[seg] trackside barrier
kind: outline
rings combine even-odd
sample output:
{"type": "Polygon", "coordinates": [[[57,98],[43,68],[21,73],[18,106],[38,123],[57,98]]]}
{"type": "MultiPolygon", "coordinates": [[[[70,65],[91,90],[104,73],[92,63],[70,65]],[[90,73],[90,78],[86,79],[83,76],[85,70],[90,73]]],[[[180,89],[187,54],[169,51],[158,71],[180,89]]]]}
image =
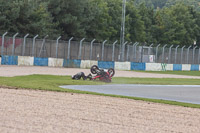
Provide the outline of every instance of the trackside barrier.
{"type": "Polygon", "coordinates": [[[81,60],[81,63],[80,68],[86,69],[87,68],[91,68],[91,66],[96,65],[98,65],[98,61],[86,60],[81,60]]]}
{"type": "Polygon", "coordinates": [[[199,71],[200,69],[199,68],[200,66],[198,65],[191,65],[191,71],[199,71]]]}
{"type": "Polygon", "coordinates": [[[18,65],[18,56],[12,56],[2,55],[2,57],[1,64],[4,65],[18,65]]]}
{"type": "Polygon", "coordinates": [[[35,57],[34,60],[34,66],[48,66],[48,58],[43,58],[35,57]]]}
{"type": "Polygon", "coordinates": [[[167,65],[165,64],[161,65],[161,63],[146,63],[146,69],[144,70],[149,71],[163,71],[161,70],[166,71],[166,69],[164,65],[167,65]]]}
{"type": "Polygon", "coordinates": [[[189,64],[182,64],[182,71],[190,71],[191,69],[191,65],[189,64]]]}
{"type": "Polygon", "coordinates": [[[129,62],[115,62],[115,67],[113,67],[117,70],[131,70],[131,63],[129,62]]]}
{"type": "Polygon", "coordinates": [[[48,58],[48,66],[53,67],[63,67],[63,59],[52,58],[48,58]]]}
{"type": "Polygon", "coordinates": [[[82,60],[66,60],[54,58],[41,58],[25,56],[14,56],[2,55],[2,57],[0,57],[0,64],[3,65],[17,65],[22,66],[20,65],[27,66],[43,66],[58,67],[62,67],[81,68],[89,68],[93,65],[98,65],[99,68],[107,69],[112,68],[119,70],[130,70],[157,71],[199,71],[200,69],[200,65],[192,64],[175,64],[155,63],[144,63],[128,62],[124,62],[102,61],[82,60]]]}
{"type": "Polygon", "coordinates": [[[100,68],[107,69],[111,68],[115,68],[115,62],[102,61],[98,61],[98,67],[100,68]]]}
{"type": "Polygon", "coordinates": [[[164,66],[167,72],[168,71],[173,71],[173,64],[165,64],[165,66],[164,66]]]}
{"type": "Polygon", "coordinates": [[[33,66],[34,61],[34,57],[24,56],[18,56],[18,65],[21,66],[33,66]]]}
{"type": "Polygon", "coordinates": [[[65,59],[63,63],[63,67],[76,68],[80,68],[81,60],[74,60],[66,59],[68,60],[65,59]]]}
{"type": "Polygon", "coordinates": [[[137,63],[131,62],[131,70],[145,70],[146,68],[146,64],[144,63],[137,63]]]}
{"type": "Polygon", "coordinates": [[[182,65],[180,64],[173,64],[173,71],[182,71],[182,65]]]}

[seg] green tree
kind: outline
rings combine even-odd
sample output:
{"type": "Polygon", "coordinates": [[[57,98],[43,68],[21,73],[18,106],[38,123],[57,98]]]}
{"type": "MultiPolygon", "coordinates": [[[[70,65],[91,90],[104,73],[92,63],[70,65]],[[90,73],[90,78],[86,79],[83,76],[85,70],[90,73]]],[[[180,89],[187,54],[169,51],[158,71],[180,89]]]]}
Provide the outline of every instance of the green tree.
{"type": "Polygon", "coordinates": [[[142,19],[138,11],[135,7],[133,3],[133,1],[129,1],[128,3],[127,1],[126,19],[126,40],[134,42],[138,41],[140,42],[144,42],[145,40],[144,23],[142,20],[142,19]]]}
{"type": "Polygon", "coordinates": [[[10,33],[14,33],[19,32],[22,36],[25,34],[29,33],[31,37],[32,36],[36,35],[34,34],[38,34],[41,36],[47,35],[47,34],[51,35],[55,35],[57,30],[54,28],[56,27],[52,22],[52,18],[47,10],[47,3],[43,2],[39,2],[24,0],[19,0],[17,1],[13,0],[3,1],[5,0],[0,0],[0,5],[2,5],[2,7],[0,11],[0,27],[2,31],[7,31],[10,33]]]}
{"type": "Polygon", "coordinates": [[[159,9],[158,11],[157,9],[157,13],[156,11],[153,17],[153,20],[151,28],[151,31],[152,37],[154,41],[152,41],[156,44],[163,44],[164,46],[165,41],[163,37],[165,30],[164,32],[165,27],[164,22],[162,16],[159,9]]]}
{"type": "Polygon", "coordinates": [[[155,41],[155,40],[152,35],[152,28],[154,17],[154,13],[153,8],[147,7],[146,7],[144,3],[143,3],[139,5],[138,8],[139,13],[141,17],[141,19],[144,23],[145,40],[145,42],[150,43],[156,42],[155,41]]]}
{"type": "Polygon", "coordinates": [[[112,40],[112,36],[114,36],[116,35],[116,31],[114,27],[112,25],[112,16],[110,16],[109,11],[108,3],[104,0],[91,0],[90,5],[91,6],[90,10],[92,15],[90,16],[93,16],[91,20],[90,18],[89,26],[87,30],[87,33],[88,37],[93,38],[95,38],[100,41],[107,39],[112,40]]]}
{"type": "Polygon", "coordinates": [[[197,45],[200,46],[200,12],[196,11],[193,7],[188,7],[190,8],[190,12],[193,17],[194,21],[195,19],[195,24],[198,26],[194,29],[195,35],[195,40],[193,41],[197,41],[197,45]]]}
{"type": "Polygon", "coordinates": [[[80,38],[81,37],[85,37],[86,34],[85,29],[85,21],[87,21],[87,15],[89,14],[85,14],[85,9],[87,8],[87,4],[88,4],[87,0],[50,0],[48,7],[49,12],[50,12],[53,17],[53,22],[57,24],[58,24],[58,26],[57,28],[62,31],[62,35],[64,38],[73,36],[76,37],[80,38]]]}
{"type": "Polygon", "coordinates": [[[163,18],[164,17],[166,18],[167,15],[167,19],[164,19],[165,31],[164,35],[166,41],[167,39],[171,42],[167,42],[172,44],[187,45],[192,45],[195,38],[195,30],[198,26],[195,23],[195,21],[189,10],[189,7],[183,4],[177,4],[173,6],[164,10],[163,18]]]}

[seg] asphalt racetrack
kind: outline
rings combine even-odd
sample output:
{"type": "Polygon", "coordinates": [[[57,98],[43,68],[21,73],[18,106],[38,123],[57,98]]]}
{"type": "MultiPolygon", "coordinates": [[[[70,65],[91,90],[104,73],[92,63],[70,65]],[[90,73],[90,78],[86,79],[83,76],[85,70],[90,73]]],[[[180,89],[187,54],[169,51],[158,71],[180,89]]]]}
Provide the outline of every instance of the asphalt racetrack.
{"type": "Polygon", "coordinates": [[[200,85],[146,85],[126,84],[113,84],[115,85],[109,84],[111,85],[74,85],[60,86],[60,87],[68,89],[71,89],[85,91],[101,93],[105,94],[109,94],[125,96],[138,97],[145,98],[158,99],[174,101],[181,102],[197,104],[200,104],[200,85]]]}

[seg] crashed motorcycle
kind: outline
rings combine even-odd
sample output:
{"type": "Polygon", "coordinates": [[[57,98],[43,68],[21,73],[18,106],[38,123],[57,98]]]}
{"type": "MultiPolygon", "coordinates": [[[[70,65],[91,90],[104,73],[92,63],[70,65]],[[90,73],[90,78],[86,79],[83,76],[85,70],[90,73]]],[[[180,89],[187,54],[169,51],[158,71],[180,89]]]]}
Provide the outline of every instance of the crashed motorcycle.
{"type": "Polygon", "coordinates": [[[112,78],[115,74],[115,70],[112,68],[107,69],[109,70],[100,69],[97,65],[93,65],[90,70],[92,74],[97,74],[90,80],[94,80],[99,79],[99,80],[104,82],[108,82],[108,83],[112,81],[112,78]]]}
{"type": "Polygon", "coordinates": [[[91,80],[98,80],[103,82],[107,82],[108,83],[112,81],[112,77],[114,76],[115,72],[116,71],[112,68],[107,69],[109,70],[101,69],[96,65],[93,65],[90,69],[91,73],[95,75],[96,76],[92,76],[90,73],[87,77],[83,72],[76,73],[78,74],[72,76],[72,79],[76,80],[80,80],[82,78],[84,80],[90,79],[91,80]]]}

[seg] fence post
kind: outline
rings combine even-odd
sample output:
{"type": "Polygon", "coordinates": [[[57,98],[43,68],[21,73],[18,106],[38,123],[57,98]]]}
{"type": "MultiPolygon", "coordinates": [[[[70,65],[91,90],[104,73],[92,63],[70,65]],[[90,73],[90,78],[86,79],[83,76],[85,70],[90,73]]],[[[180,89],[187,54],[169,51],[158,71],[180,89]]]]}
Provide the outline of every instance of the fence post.
{"type": "Polygon", "coordinates": [[[162,53],[163,51],[162,56],[162,63],[164,63],[164,56],[165,48],[167,45],[166,43],[163,47],[163,49],[162,53]]]}
{"type": "Polygon", "coordinates": [[[177,54],[177,50],[179,46],[180,45],[178,45],[175,50],[175,63],[176,65],[177,54]]]}
{"type": "Polygon", "coordinates": [[[197,46],[193,48],[193,65],[194,63],[195,50],[197,47],[197,46]]]}
{"type": "Polygon", "coordinates": [[[94,43],[96,39],[94,39],[91,41],[90,52],[90,60],[92,60],[92,56],[93,48],[93,43],[94,43]]]}
{"type": "Polygon", "coordinates": [[[48,36],[47,34],[43,39],[42,45],[40,50],[39,57],[40,57],[43,47],[45,43],[46,39],[48,36]]]}
{"type": "Polygon", "coordinates": [[[122,61],[124,61],[124,57],[125,49],[125,45],[129,42],[126,41],[122,46],[122,61]]]}
{"type": "Polygon", "coordinates": [[[150,49],[154,44],[153,43],[149,46],[148,51],[148,55],[150,55],[150,49]]]}
{"type": "Polygon", "coordinates": [[[101,55],[102,59],[101,58],[102,62],[104,58],[104,46],[107,41],[106,39],[102,44],[102,57],[101,55]]]}
{"type": "Polygon", "coordinates": [[[198,64],[200,64],[200,49],[199,47],[198,59],[198,64]]]}
{"type": "Polygon", "coordinates": [[[112,61],[114,61],[115,48],[115,44],[119,41],[116,40],[113,44],[112,57],[112,61]]]}
{"type": "Polygon", "coordinates": [[[136,44],[134,50],[135,48],[135,53],[134,51],[135,54],[134,56],[135,62],[137,57],[136,56],[136,52],[137,46],[140,44],[138,43],[136,44]]]}
{"type": "MultiPolygon", "coordinates": [[[[72,37],[71,37],[68,42],[68,54],[67,58],[69,61],[70,57],[70,52],[71,44],[71,40],[74,38],[72,37]]],[[[65,53],[64,54],[64,59],[65,57],[65,53]]],[[[63,51],[65,52],[65,50],[63,51]]]]}
{"type": "Polygon", "coordinates": [[[143,50],[144,46],[146,46],[146,44],[145,42],[143,46],[142,44],[141,53],[141,61],[140,61],[142,64],[143,60],[143,53],[144,55],[143,50]]]}
{"type": "Polygon", "coordinates": [[[34,56],[34,52],[35,46],[35,42],[36,38],[40,35],[36,35],[33,39],[33,40],[32,53],[33,58],[34,56]]]}
{"type": "Polygon", "coordinates": [[[183,53],[183,49],[185,48],[185,44],[181,49],[181,63],[182,65],[183,53]]]}
{"type": "Polygon", "coordinates": [[[132,53],[133,55],[132,56],[134,61],[134,51],[135,45],[139,42],[135,42],[132,47],[132,53]]]}
{"type": "Polygon", "coordinates": [[[168,63],[172,62],[171,61],[171,49],[173,46],[172,44],[169,49],[169,52],[168,63]]]}
{"type": "Polygon", "coordinates": [[[56,44],[56,58],[58,58],[58,47],[59,41],[61,37],[60,35],[57,39],[56,44]]]}
{"type": "Polygon", "coordinates": [[[156,58],[155,56],[156,60],[156,62],[157,64],[157,60],[158,48],[160,45],[159,43],[156,48],[156,58]]]}
{"type": "Polygon", "coordinates": [[[26,34],[24,37],[23,47],[22,56],[24,56],[26,43],[26,39],[29,35],[30,34],[26,34]]]}
{"type": "Polygon", "coordinates": [[[2,37],[2,44],[1,51],[1,55],[4,55],[4,41],[5,37],[8,32],[5,32],[2,37]]]}
{"type": "Polygon", "coordinates": [[[193,46],[190,45],[187,50],[187,65],[189,62],[189,49],[193,46]]]}
{"type": "Polygon", "coordinates": [[[81,59],[82,51],[82,43],[85,39],[84,37],[80,42],[79,50],[79,54],[78,59],[81,59]]]}
{"type": "Polygon", "coordinates": [[[126,61],[130,60],[129,59],[130,47],[130,46],[132,43],[131,41],[127,47],[127,57],[126,61]]]}
{"type": "Polygon", "coordinates": [[[15,44],[15,40],[16,36],[20,33],[16,33],[13,37],[13,41],[12,52],[12,56],[14,56],[15,44]]]}

